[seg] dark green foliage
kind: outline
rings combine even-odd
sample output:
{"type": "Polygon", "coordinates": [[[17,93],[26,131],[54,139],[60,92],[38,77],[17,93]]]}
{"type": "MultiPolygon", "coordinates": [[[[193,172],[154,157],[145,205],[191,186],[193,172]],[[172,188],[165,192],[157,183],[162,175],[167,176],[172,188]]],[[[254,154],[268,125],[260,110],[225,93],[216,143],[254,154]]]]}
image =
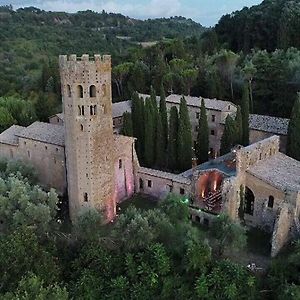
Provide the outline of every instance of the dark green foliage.
{"type": "Polygon", "coordinates": [[[164,150],[167,150],[168,144],[168,118],[166,104],[166,100],[164,88],[163,84],[161,84],[160,97],[160,101],[159,112],[161,117],[163,132],[163,136],[165,148],[164,150]]]}
{"type": "Polygon", "coordinates": [[[236,137],[236,124],[235,122],[229,114],[226,119],[225,124],[224,131],[221,140],[221,147],[220,151],[221,155],[223,155],[229,153],[234,145],[235,145],[236,137]]]}
{"type": "Polygon", "coordinates": [[[290,121],[288,130],[287,149],[287,154],[292,157],[298,160],[300,160],[300,94],[298,94],[298,98],[295,103],[293,109],[290,121]]]}
{"type": "Polygon", "coordinates": [[[209,134],[207,117],[205,105],[204,101],[202,98],[201,105],[201,109],[199,121],[198,132],[197,138],[196,153],[198,159],[198,163],[200,164],[204,162],[208,161],[209,141],[209,134]]]}
{"type": "Polygon", "coordinates": [[[177,143],[178,141],[178,166],[180,171],[184,171],[189,169],[191,168],[192,160],[192,139],[191,126],[186,101],[184,97],[182,97],[180,103],[179,117],[178,136],[177,143]]]}
{"type": "Polygon", "coordinates": [[[281,253],[272,261],[268,275],[268,279],[267,283],[269,287],[272,291],[274,298],[282,300],[289,299],[295,300],[299,298],[300,276],[299,278],[300,258],[300,245],[299,241],[295,241],[292,245],[288,250],[281,253]]]}
{"type": "Polygon", "coordinates": [[[144,158],[144,153],[145,131],[145,125],[144,121],[145,113],[144,103],[142,99],[141,100],[136,92],[132,96],[132,118],[133,136],[137,138],[136,147],[138,157],[142,162],[144,158]]]}
{"type": "Polygon", "coordinates": [[[41,278],[47,285],[55,282],[59,275],[58,267],[53,256],[40,245],[37,236],[29,229],[20,229],[5,236],[0,236],[0,261],[1,281],[0,292],[15,291],[19,282],[27,272],[32,272],[41,278]]]}
{"type": "Polygon", "coordinates": [[[240,186],[239,197],[240,195],[240,203],[238,213],[240,220],[244,220],[244,216],[245,204],[245,190],[244,186],[240,186]]]}
{"type": "Polygon", "coordinates": [[[231,221],[230,217],[226,215],[219,215],[215,220],[212,227],[212,233],[217,240],[218,247],[217,248],[217,255],[222,256],[225,249],[228,248],[232,251],[236,250],[241,249],[246,246],[246,232],[245,228],[238,224],[231,221]]]}
{"type": "Polygon", "coordinates": [[[38,175],[35,169],[30,163],[26,162],[26,163],[20,160],[8,160],[4,158],[0,158],[0,175],[4,174],[3,175],[2,178],[5,178],[12,174],[14,175],[18,175],[19,174],[24,178],[29,181],[30,184],[37,184],[38,180],[38,175]]]}
{"type": "Polygon", "coordinates": [[[246,84],[243,89],[243,93],[241,105],[242,123],[242,145],[246,146],[249,145],[249,89],[248,84],[246,84]]]}
{"type": "Polygon", "coordinates": [[[122,134],[126,136],[133,136],[133,131],[132,114],[127,112],[123,114],[123,127],[121,131],[121,135],[122,134]]]}
{"type": "Polygon", "coordinates": [[[228,14],[222,17],[215,28],[216,32],[221,43],[226,43],[228,47],[234,51],[243,51],[248,52],[252,49],[256,48],[265,49],[272,51],[278,48],[297,47],[299,48],[300,44],[300,40],[298,34],[300,26],[298,21],[300,14],[300,4],[298,1],[288,0],[277,0],[275,1],[264,1],[259,5],[254,6],[250,8],[244,7],[243,9],[232,14],[228,14]]]}
{"type": "Polygon", "coordinates": [[[154,166],[153,165],[155,161],[155,142],[154,144],[155,138],[155,120],[156,116],[151,99],[147,98],[145,104],[145,117],[144,121],[145,125],[144,126],[145,130],[144,137],[145,135],[144,153],[144,157],[145,165],[148,167],[154,166]]]}
{"type": "Polygon", "coordinates": [[[31,125],[30,124],[38,119],[36,115],[34,106],[32,102],[24,100],[16,96],[11,96],[9,97],[0,97],[0,132],[6,129],[14,124],[25,126],[31,125]]]}
{"type": "Polygon", "coordinates": [[[240,106],[238,106],[237,109],[237,111],[235,119],[236,131],[236,135],[235,144],[243,145],[243,120],[240,106]]]}
{"type": "Polygon", "coordinates": [[[177,107],[173,106],[170,111],[169,126],[169,133],[168,154],[168,168],[173,171],[177,170],[178,168],[178,128],[179,124],[178,113],[177,107]]]}
{"type": "Polygon", "coordinates": [[[237,299],[252,300],[257,299],[255,281],[255,277],[250,275],[249,274],[246,268],[239,265],[231,262],[228,260],[222,260],[224,261],[217,262],[211,271],[207,276],[202,275],[197,279],[196,284],[195,290],[199,299],[225,299],[223,300],[237,299]]]}
{"type": "Polygon", "coordinates": [[[44,281],[39,277],[33,274],[29,274],[24,276],[19,283],[17,288],[14,292],[10,292],[4,295],[3,299],[7,300],[22,299],[52,299],[65,300],[69,299],[68,294],[66,288],[62,288],[56,284],[47,286],[44,281]]]}
{"type": "Polygon", "coordinates": [[[155,153],[156,161],[155,165],[159,168],[163,168],[166,164],[166,152],[165,141],[163,133],[163,128],[162,124],[161,115],[159,114],[158,113],[157,120],[156,134],[155,143],[156,150],[155,153]]]}

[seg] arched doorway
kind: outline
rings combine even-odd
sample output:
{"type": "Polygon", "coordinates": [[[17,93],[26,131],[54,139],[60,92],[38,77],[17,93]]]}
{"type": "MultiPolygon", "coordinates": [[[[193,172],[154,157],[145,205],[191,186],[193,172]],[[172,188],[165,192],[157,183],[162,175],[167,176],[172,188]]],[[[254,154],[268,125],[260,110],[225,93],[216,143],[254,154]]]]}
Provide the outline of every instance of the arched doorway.
{"type": "Polygon", "coordinates": [[[254,194],[250,188],[246,187],[245,192],[245,213],[251,215],[253,215],[254,209],[254,204],[255,198],[254,194]]]}

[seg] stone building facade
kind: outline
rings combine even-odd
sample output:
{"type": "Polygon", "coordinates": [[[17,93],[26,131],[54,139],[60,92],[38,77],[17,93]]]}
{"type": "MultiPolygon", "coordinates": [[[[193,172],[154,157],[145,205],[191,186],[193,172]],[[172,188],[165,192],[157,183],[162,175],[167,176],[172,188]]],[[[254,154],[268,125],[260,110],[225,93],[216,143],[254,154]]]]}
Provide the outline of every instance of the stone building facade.
{"type": "MultiPolygon", "coordinates": [[[[71,219],[75,220],[78,215],[87,208],[97,209],[105,214],[107,222],[116,216],[116,205],[130,197],[135,193],[143,193],[161,199],[170,193],[182,196],[185,201],[189,202],[191,216],[194,221],[209,225],[220,213],[226,213],[234,220],[242,220],[247,226],[260,227],[272,233],[272,255],[276,255],[285,244],[296,234],[300,234],[300,162],[290,158],[280,152],[280,137],[273,136],[246,147],[237,148],[227,155],[211,160],[181,174],[174,174],[146,168],[140,166],[135,150],[135,139],[117,134],[121,127],[123,112],[131,110],[131,102],[127,101],[112,105],[111,92],[111,57],[95,55],[92,59],[87,54],[79,58],[73,55],[60,57],[63,103],[64,113],[49,117],[49,123],[36,122],[27,127],[14,125],[0,134],[0,156],[12,159],[18,159],[30,162],[38,172],[41,183],[46,187],[54,187],[62,194],[68,192],[71,219]]],[[[213,99],[205,99],[210,129],[215,131],[210,138],[210,144],[213,150],[217,154],[222,133],[222,125],[227,115],[235,113],[236,108],[232,103],[213,99]]],[[[186,97],[193,129],[197,126],[200,113],[201,98],[186,97]]],[[[173,106],[179,107],[180,95],[170,95],[167,99],[168,110],[173,106]]],[[[196,137],[196,128],[192,135],[196,137]]],[[[263,131],[260,126],[256,131],[263,131]]]]}

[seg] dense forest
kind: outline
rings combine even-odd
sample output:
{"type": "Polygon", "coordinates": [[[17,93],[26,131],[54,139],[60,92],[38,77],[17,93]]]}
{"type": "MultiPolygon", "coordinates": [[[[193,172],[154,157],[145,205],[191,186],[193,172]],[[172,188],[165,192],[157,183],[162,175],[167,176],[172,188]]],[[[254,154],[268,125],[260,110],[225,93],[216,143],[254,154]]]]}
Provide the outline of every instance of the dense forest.
{"type": "Polygon", "coordinates": [[[224,47],[228,47],[235,52],[240,51],[249,52],[253,49],[265,49],[269,51],[273,51],[280,48],[285,49],[292,47],[300,48],[300,42],[299,32],[300,28],[300,0],[264,0],[261,4],[248,8],[246,7],[239,11],[223,16],[215,28],[216,32],[220,42],[224,47]]]}

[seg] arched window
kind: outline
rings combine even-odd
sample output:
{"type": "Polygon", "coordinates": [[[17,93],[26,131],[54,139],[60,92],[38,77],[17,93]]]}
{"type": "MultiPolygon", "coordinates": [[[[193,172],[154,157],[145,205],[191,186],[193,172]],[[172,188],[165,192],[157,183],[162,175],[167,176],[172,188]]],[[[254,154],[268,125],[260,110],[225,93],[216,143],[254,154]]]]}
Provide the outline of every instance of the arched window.
{"type": "Polygon", "coordinates": [[[90,106],[90,115],[94,115],[94,113],[93,106],[90,106]]]}
{"type": "Polygon", "coordinates": [[[84,106],[82,106],[81,109],[81,113],[84,117],[84,106]]]}
{"type": "Polygon", "coordinates": [[[67,88],[67,93],[68,97],[71,97],[71,87],[68,83],[67,88]]]}
{"type": "Polygon", "coordinates": [[[254,209],[254,205],[255,197],[253,192],[247,187],[246,186],[245,195],[245,213],[251,215],[253,215],[254,209]]]}
{"type": "Polygon", "coordinates": [[[89,90],[90,97],[94,97],[92,98],[96,97],[96,89],[95,85],[91,85],[89,89],[89,90]]]}
{"type": "Polygon", "coordinates": [[[79,107],[78,105],[78,115],[80,116],[82,114],[81,109],[80,105],[79,107]]]}
{"type": "Polygon", "coordinates": [[[82,85],[78,85],[77,88],[77,95],[79,98],[83,98],[83,89],[82,85]]]}
{"type": "Polygon", "coordinates": [[[269,196],[268,202],[268,206],[269,208],[273,208],[274,204],[274,197],[273,196],[269,196]]]}

